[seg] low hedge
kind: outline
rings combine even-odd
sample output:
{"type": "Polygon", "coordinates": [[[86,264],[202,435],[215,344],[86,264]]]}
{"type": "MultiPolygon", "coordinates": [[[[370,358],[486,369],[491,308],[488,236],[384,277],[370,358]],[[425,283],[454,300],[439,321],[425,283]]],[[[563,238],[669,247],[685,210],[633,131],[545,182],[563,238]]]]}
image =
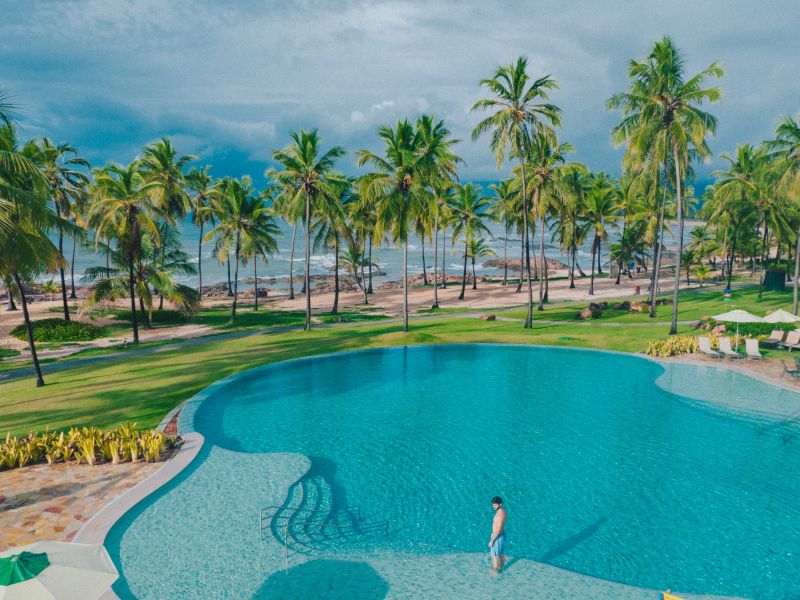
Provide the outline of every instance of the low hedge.
{"type": "MultiPolygon", "coordinates": [[[[102,336],[102,329],[92,324],[78,321],[68,321],[58,318],[50,318],[34,321],[32,325],[34,342],[57,342],[90,341],[102,336]]],[[[11,330],[11,335],[23,341],[27,340],[26,326],[22,324],[11,330]]]]}
{"type": "MultiPolygon", "coordinates": [[[[159,324],[185,323],[191,319],[191,314],[171,309],[159,309],[153,311],[150,316],[152,323],[159,324]]],[[[132,312],[129,310],[119,310],[110,314],[115,319],[132,322],[132,312]]],[[[137,316],[141,321],[141,314],[137,312],[137,316]]]]}

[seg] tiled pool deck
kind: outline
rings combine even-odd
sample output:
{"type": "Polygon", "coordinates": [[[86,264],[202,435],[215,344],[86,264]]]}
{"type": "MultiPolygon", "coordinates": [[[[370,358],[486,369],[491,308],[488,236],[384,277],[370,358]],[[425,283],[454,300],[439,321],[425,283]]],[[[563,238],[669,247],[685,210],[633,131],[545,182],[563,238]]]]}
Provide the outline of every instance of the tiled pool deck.
{"type": "Polygon", "coordinates": [[[103,464],[94,466],[58,464],[50,465],[37,465],[24,468],[0,472],[0,551],[42,540],[56,540],[71,541],[79,529],[96,513],[107,504],[163,467],[162,463],[139,463],[103,464]]]}

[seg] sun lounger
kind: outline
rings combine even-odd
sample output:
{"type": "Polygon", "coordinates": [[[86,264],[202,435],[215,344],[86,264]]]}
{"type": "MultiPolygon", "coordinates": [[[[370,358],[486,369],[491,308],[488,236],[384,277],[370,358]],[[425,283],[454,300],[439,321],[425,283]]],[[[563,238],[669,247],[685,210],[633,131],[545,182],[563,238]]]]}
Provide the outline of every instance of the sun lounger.
{"type": "Polygon", "coordinates": [[[745,338],[745,344],[746,354],[747,358],[756,359],[763,359],[763,355],[760,353],[759,348],[758,340],[754,338],[745,338]]]}
{"type": "Polygon", "coordinates": [[[712,349],[710,343],[710,338],[707,336],[698,336],[698,348],[701,353],[705,354],[714,358],[721,358],[722,355],[718,352],[712,349]]]}
{"type": "Polygon", "coordinates": [[[722,336],[718,338],[720,352],[727,358],[741,358],[740,354],[732,349],[731,344],[731,338],[729,337],[722,336]]]}
{"type": "Polygon", "coordinates": [[[800,330],[796,330],[788,333],[784,342],[780,344],[782,348],[790,350],[800,348],[800,330]]]}
{"type": "Polygon", "coordinates": [[[782,361],[784,372],[787,375],[791,377],[797,381],[800,376],[800,369],[796,366],[794,370],[790,370],[786,367],[786,363],[782,361]]]}
{"type": "Polygon", "coordinates": [[[761,342],[763,344],[767,346],[776,346],[782,343],[786,332],[781,329],[773,329],[769,337],[761,342]]]}

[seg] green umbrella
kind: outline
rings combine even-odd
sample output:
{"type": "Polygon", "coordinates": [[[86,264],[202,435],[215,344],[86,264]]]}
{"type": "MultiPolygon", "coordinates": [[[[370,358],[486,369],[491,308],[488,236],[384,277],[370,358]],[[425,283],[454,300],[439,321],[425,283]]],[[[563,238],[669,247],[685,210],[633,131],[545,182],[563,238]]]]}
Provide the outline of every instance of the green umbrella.
{"type": "Polygon", "coordinates": [[[0,586],[10,586],[34,578],[51,564],[46,553],[35,553],[24,551],[23,552],[0,559],[0,586]]]}

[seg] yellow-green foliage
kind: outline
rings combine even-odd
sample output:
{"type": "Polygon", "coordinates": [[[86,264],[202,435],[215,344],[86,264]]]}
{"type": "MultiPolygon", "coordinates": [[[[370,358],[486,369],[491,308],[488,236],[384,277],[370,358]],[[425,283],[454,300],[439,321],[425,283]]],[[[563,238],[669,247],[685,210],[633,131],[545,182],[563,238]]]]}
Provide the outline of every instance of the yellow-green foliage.
{"type": "Polygon", "coordinates": [[[73,428],[66,432],[54,433],[33,434],[23,437],[12,437],[9,433],[0,445],[0,471],[43,462],[50,464],[57,462],[69,463],[74,460],[92,465],[100,461],[116,464],[129,460],[136,463],[142,455],[149,462],[156,462],[164,450],[173,446],[176,439],[160,432],[136,429],[134,424],[125,424],[116,429],[103,431],[95,427],[73,428]]]}
{"type": "Polygon", "coordinates": [[[696,351],[698,347],[697,338],[692,336],[673,336],[665,339],[655,340],[650,342],[645,349],[645,354],[658,357],[667,357],[690,353],[696,351]]]}

